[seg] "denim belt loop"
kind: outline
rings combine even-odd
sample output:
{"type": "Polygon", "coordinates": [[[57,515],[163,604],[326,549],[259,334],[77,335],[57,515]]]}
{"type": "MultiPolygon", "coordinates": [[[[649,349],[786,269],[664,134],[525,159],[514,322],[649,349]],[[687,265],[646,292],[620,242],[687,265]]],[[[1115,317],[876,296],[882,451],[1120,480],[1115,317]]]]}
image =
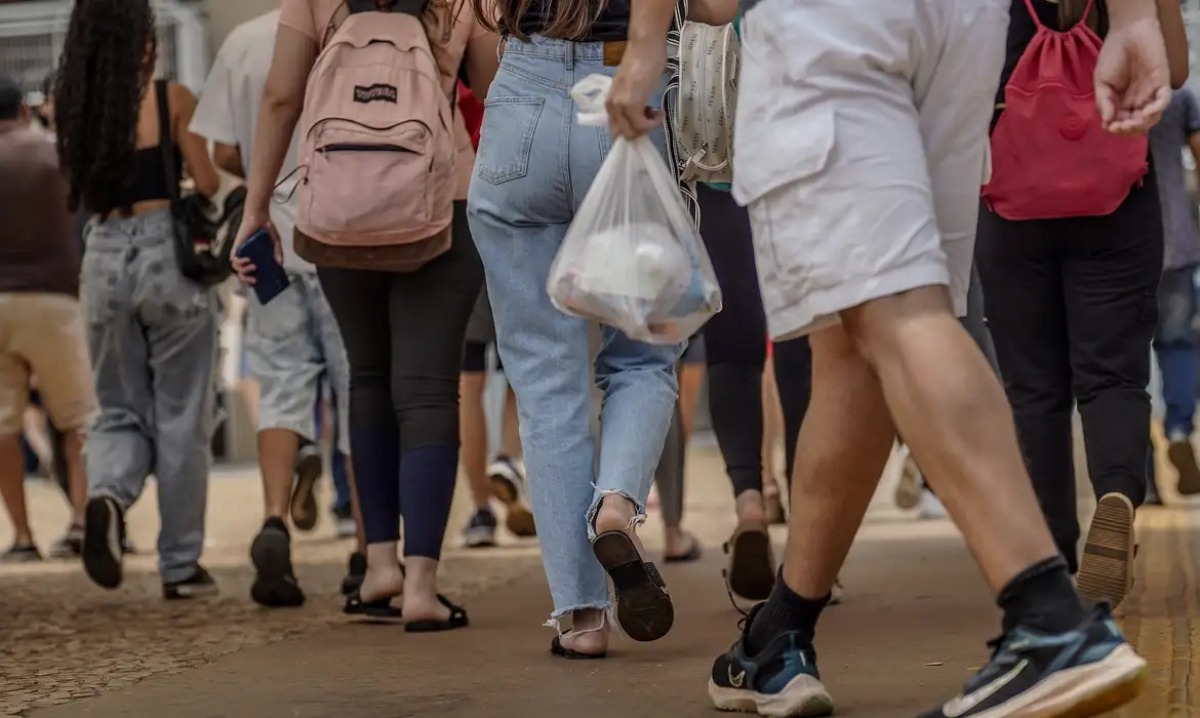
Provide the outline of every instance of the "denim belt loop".
{"type": "Polygon", "coordinates": [[[573,41],[565,41],[566,50],[565,55],[566,69],[572,71],[574,70],[575,64],[575,55],[576,43],[573,41]]]}

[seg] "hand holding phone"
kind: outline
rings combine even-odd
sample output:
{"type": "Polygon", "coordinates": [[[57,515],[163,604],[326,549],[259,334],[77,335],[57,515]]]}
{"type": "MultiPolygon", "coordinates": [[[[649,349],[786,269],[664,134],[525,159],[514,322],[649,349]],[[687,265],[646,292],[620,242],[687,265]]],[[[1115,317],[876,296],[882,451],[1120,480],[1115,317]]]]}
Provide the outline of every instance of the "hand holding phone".
{"type": "Polygon", "coordinates": [[[260,303],[265,305],[289,287],[290,283],[286,271],[280,263],[276,256],[275,240],[268,229],[264,227],[257,230],[246,239],[235,251],[236,258],[249,262],[252,267],[251,278],[253,279],[252,286],[260,303]]]}

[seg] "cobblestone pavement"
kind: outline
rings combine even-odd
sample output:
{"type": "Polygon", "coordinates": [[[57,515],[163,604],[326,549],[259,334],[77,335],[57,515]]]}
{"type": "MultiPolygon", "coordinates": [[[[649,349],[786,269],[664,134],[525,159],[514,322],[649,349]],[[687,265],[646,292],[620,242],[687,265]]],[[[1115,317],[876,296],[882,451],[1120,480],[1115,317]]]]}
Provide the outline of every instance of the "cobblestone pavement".
{"type": "MultiPolygon", "coordinates": [[[[0,566],[0,715],[22,715],[30,709],[58,705],[129,685],[153,676],[175,673],[207,664],[222,656],[275,641],[310,635],[344,623],[338,589],[353,541],[337,540],[327,514],[312,534],[297,534],[293,551],[298,577],[309,598],[304,608],[275,611],[262,610],[248,599],[253,574],[247,559],[249,543],[261,520],[261,495],[256,472],[246,469],[218,471],[210,485],[207,544],[203,561],[221,585],[220,598],[191,602],[163,602],[153,551],[157,530],[157,505],[152,483],[128,517],[129,535],[140,553],[126,561],[126,583],[116,592],[103,591],[86,579],[77,561],[47,561],[36,565],[0,566]]],[[[451,547],[443,569],[444,592],[457,598],[477,595],[539,566],[536,544],[514,541],[507,546],[481,554],[451,547]]],[[[27,484],[36,538],[44,552],[68,522],[68,512],[57,488],[41,481],[27,484]]],[[[467,513],[469,500],[457,496],[447,542],[453,545],[467,513]]],[[[8,517],[0,517],[0,541],[9,541],[8,517]]]]}
{"type": "MultiPolygon", "coordinates": [[[[483,554],[451,549],[444,569],[448,594],[470,599],[473,629],[431,639],[399,638],[392,632],[347,625],[335,593],[350,544],[333,540],[327,523],[296,541],[297,573],[310,595],[309,605],[294,611],[260,611],[247,598],[251,575],[244,559],[261,503],[254,475],[244,471],[212,482],[206,562],[222,584],[222,598],[185,605],[163,603],[150,555],[136,556],[125,588],[110,594],[90,585],[76,566],[48,562],[37,567],[0,567],[0,714],[55,718],[114,718],[170,715],[174,718],[394,718],[416,714],[510,718],[575,711],[579,716],[712,716],[700,683],[712,653],[732,639],[735,618],[720,587],[720,543],[732,527],[729,492],[715,450],[701,448],[690,451],[687,524],[710,550],[702,563],[664,571],[681,608],[675,632],[660,644],[615,646],[620,659],[582,668],[545,659],[546,635],[535,628],[545,617],[547,598],[534,544],[516,542],[483,554]],[[379,665],[405,666],[401,682],[379,665]]],[[[984,657],[981,642],[997,624],[977,572],[948,521],[917,522],[889,507],[892,486],[886,478],[845,572],[848,603],[830,612],[821,639],[830,684],[849,715],[904,718],[953,691],[984,657]]],[[[1118,718],[1200,718],[1200,505],[1141,512],[1138,580],[1123,621],[1128,635],[1152,664],[1150,682],[1141,700],[1118,718]]],[[[31,488],[41,544],[47,545],[66,520],[61,500],[48,486],[31,488]]],[[[151,548],[156,524],[153,496],[147,496],[131,513],[131,533],[140,550],[151,548]]],[[[451,525],[452,542],[466,517],[466,503],[460,495],[451,525]]],[[[655,553],[660,526],[652,520],[643,532],[649,550],[655,553]]]]}

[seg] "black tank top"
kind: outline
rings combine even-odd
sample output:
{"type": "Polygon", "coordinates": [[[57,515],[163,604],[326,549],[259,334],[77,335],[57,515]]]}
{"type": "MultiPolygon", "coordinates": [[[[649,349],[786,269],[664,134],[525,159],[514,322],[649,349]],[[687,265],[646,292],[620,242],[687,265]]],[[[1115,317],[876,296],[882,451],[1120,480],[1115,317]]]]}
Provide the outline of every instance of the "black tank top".
{"type": "MultiPolygon", "coordinates": [[[[162,151],[160,145],[155,147],[136,149],[134,161],[135,167],[132,181],[120,198],[122,206],[128,206],[141,201],[169,199],[166,171],[163,164],[162,151]]],[[[182,158],[178,146],[173,143],[171,150],[175,155],[176,177],[173,178],[176,183],[180,182],[179,169],[182,165],[182,158]]]]}

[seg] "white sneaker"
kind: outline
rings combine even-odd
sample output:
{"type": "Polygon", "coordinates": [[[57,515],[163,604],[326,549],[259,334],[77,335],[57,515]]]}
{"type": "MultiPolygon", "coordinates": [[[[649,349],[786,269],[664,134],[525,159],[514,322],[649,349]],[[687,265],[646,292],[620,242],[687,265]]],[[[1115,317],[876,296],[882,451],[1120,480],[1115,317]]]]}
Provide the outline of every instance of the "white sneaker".
{"type": "Polygon", "coordinates": [[[918,512],[918,518],[925,520],[934,520],[947,518],[948,514],[943,504],[937,496],[927,489],[922,489],[918,512]]]}
{"type": "Polygon", "coordinates": [[[903,465],[899,482],[896,489],[894,499],[897,507],[903,510],[911,510],[917,508],[920,503],[924,483],[922,473],[909,448],[906,444],[901,444],[897,450],[903,458],[903,465]]]}

